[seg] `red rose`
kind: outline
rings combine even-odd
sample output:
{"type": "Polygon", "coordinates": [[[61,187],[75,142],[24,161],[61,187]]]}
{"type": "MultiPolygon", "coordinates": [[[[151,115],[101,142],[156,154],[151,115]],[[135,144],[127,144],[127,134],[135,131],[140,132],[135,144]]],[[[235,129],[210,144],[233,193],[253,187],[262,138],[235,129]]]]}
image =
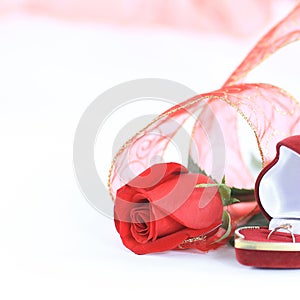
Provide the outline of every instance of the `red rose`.
{"type": "Polygon", "coordinates": [[[217,240],[224,234],[225,230],[221,227],[222,221],[223,205],[218,188],[196,188],[195,185],[202,183],[212,183],[213,181],[207,176],[200,174],[189,173],[187,169],[181,165],[176,163],[164,163],[157,164],[148,169],[124,186],[120,188],[117,192],[114,210],[115,224],[124,245],[135,253],[140,254],[165,251],[173,249],[192,248],[197,248],[205,251],[218,247],[212,243],[217,240]]]}

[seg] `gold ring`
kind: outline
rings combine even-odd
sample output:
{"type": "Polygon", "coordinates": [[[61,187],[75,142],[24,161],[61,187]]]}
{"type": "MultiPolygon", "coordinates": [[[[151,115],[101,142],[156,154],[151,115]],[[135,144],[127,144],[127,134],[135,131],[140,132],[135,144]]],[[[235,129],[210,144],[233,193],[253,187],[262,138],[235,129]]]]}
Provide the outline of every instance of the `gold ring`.
{"type": "Polygon", "coordinates": [[[270,239],[271,235],[275,232],[281,229],[283,229],[289,232],[291,235],[293,243],[295,243],[295,237],[291,229],[292,227],[292,225],[290,224],[283,224],[279,226],[274,228],[269,234],[268,233],[267,239],[270,239]]]}

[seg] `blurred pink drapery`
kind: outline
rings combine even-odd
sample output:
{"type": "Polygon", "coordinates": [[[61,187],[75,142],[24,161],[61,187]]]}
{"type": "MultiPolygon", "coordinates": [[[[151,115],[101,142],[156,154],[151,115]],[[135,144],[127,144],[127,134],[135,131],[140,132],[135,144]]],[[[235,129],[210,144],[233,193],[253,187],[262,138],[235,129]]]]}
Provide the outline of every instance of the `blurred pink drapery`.
{"type": "Polygon", "coordinates": [[[164,26],[179,29],[200,32],[209,32],[226,33],[240,37],[252,35],[261,34],[262,30],[274,20],[275,10],[278,9],[278,5],[291,5],[295,3],[295,0],[245,0],[241,1],[231,0],[122,0],[23,0],[5,0],[0,2],[0,14],[3,14],[16,11],[22,11],[47,15],[68,19],[107,23],[111,24],[139,26],[164,26]]]}

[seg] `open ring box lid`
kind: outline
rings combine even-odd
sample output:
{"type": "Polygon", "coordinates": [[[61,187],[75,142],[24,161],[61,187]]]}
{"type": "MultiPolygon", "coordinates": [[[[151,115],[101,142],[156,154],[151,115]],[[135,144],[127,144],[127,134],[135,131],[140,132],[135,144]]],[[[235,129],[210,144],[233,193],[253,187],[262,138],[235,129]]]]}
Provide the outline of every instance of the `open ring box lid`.
{"type": "Polygon", "coordinates": [[[256,181],[255,188],[255,197],[263,213],[269,221],[269,227],[263,227],[255,226],[238,228],[235,232],[235,246],[236,258],[241,264],[250,266],[266,268],[300,268],[300,167],[300,135],[296,135],[285,139],[277,144],[277,153],[275,159],[261,171],[256,181]]]}

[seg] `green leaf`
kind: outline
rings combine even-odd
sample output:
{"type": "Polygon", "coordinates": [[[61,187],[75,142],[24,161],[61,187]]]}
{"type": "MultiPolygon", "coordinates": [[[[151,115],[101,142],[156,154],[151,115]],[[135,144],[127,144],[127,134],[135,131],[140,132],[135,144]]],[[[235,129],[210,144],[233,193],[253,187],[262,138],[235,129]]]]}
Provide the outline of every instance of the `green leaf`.
{"type": "Polygon", "coordinates": [[[231,197],[232,204],[242,202],[240,200],[234,197],[231,197]]]}
{"type": "Polygon", "coordinates": [[[232,204],[231,197],[231,189],[227,186],[224,184],[220,184],[219,189],[220,195],[222,200],[223,206],[228,206],[226,205],[232,204]]]}
{"type": "Polygon", "coordinates": [[[217,183],[210,183],[212,184],[208,183],[201,183],[196,185],[195,184],[195,188],[201,188],[214,187],[218,187],[221,185],[217,183]]]}
{"type": "Polygon", "coordinates": [[[255,201],[254,190],[255,189],[240,189],[232,187],[231,190],[231,196],[234,198],[238,198],[240,202],[242,202],[255,201]]]}
{"type": "Polygon", "coordinates": [[[219,240],[213,242],[212,244],[220,242],[228,237],[231,233],[231,228],[232,230],[231,223],[231,218],[229,213],[225,210],[224,209],[222,219],[223,223],[223,227],[227,228],[227,229],[224,235],[218,239],[219,240]]]}
{"type": "Polygon", "coordinates": [[[225,206],[242,201],[249,201],[254,199],[254,190],[252,189],[241,189],[232,187],[228,187],[225,183],[226,181],[225,174],[223,177],[221,181],[221,183],[219,183],[214,179],[210,176],[207,175],[206,172],[199,167],[189,155],[188,164],[188,168],[190,172],[195,173],[202,174],[212,179],[215,183],[199,184],[198,184],[194,187],[199,188],[218,187],[219,189],[220,195],[222,200],[223,206],[225,206]]]}
{"type": "Polygon", "coordinates": [[[188,169],[191,173],[202,174],[210,178],[215,182],[217,183],[217,181],[209,175],[202,169],[197,165],[191,157],[192,156],[189,156],[188,161],[188,169]]]}
{"type": "Polygon", "coordinates": [[[233,187],[231,188],[232,192],[232,195],[239,195],[250,194],[254,192],[254,189],[241,189],[233,187]]]}
{"type": "Polygon", "coordinates": [[[188,169],[191,173],[204,174],[202,175],[208,176],[205,171],[200,168],[194,161],[191,157],[192,156],[189,156],[188,161],[188,169]]]}
{"type": "Polygon", "coordinates": [[[199,184],[195,185],[195,188],[205,188],[214,187],[218,187],[219,191],[223,206],[226,206],[235,203],[240,202],[239,199],[235,198],[231,196],[231,188],[230,188],[226,185],[222,183],[221,184],[217,183],[202,183],[204,184],[199,184]]]}
{"type": "Polygon", "coordinates": [[[225,174],[222,179],[222,184],[225,184],[225,174]]]}

